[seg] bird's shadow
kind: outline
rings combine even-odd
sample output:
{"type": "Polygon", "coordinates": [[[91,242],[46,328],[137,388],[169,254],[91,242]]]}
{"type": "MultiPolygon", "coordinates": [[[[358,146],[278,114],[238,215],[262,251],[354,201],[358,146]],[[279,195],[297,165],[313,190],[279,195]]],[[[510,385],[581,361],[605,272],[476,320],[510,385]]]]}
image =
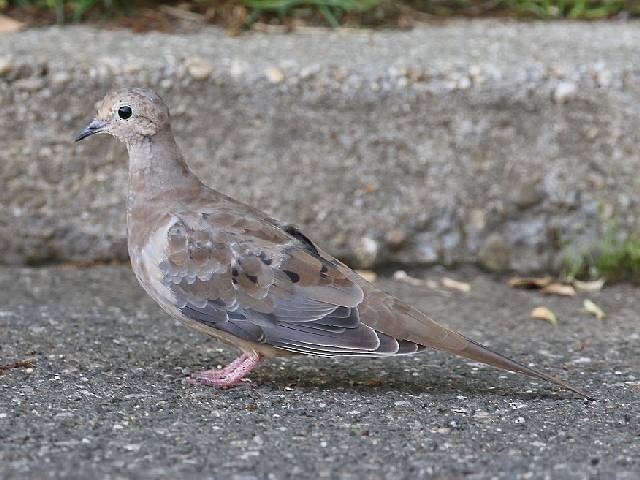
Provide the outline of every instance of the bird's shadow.
{"type": "Polygon", "coordinates": [[[348,365],[333,364],[328,366],[309,368],[291,364],[281,368],[276,364],[266,364],[258,371],[252,375],[254,388],[281,392],[286,389],[304,390],[337,391],[373,396],[395,392],[416,395],[432,395],[436,397],[446,397],[460,395],[471,397],[500,397],[516,400],[528,401],[535,400],[566,400],[574,398],[570,392],[548,390],[546,385],[539,385],[535,391],[529,392],[518,391],[517,377],[506,381],[488,373],[478,378],[471,378],[457,374],[443,376],[437,367],[416,376],[404,370],[401,365],[385,365],[384,373],[380,373],[377,365],[355,369],[348,365]]]}
{"type": "MultiPolygon", "coordinates": [[[[490,397],[526,401],[551,401],[578,399],[572,393],[554,389],[542,382],[532,388],[523,383],[521,377],[498,378],[499,373],[482,370],[472,377],[471,372],[453,372],[446,366],[435,364],[407,364],[400,358],[380,359],[367,359],[369,364],[363,364],[361,359],[341,357],[323,361],[316,359],[294,357],[285,359],[266,362],[250,375],[251,383],[245,384],[254,391],[280,392],[291,389],[313,391],[335,391],[360,394],[364,396],[375,396],[394,392],[416,395],[430,395],[444,398],[460,395],[471,397],[490,397]],[[525,388],[534,390],[527,392],[521,390],[525,388]]],[[[211,363],[225,365],[228,361],[211,362],[211,358],[200,357],[191,364],[190,371],[211,368],[211,363]]],[[[183,363],[185,359],[175,358],[173,363],[169,356],[159,360],[157,367],[171,369],[171,365],[183,363]]]]}

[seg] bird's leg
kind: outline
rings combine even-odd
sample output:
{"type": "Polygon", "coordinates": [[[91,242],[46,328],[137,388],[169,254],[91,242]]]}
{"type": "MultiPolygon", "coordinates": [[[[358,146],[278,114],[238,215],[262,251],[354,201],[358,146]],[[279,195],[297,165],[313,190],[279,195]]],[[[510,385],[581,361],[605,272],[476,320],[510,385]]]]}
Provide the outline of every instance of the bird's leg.
{"type": "Polygon", "coordinates": [[[257,366],[261,363],[264,357],[256,352],[249,354],[243,354],[227,366],[221,369],[216,369],[198,372],[193,375],[188,381],[188,383],[195,384],[199,384],[211,386],[230,387],[236,385],[249,373],[257,366]]]}
{"type": "Polygon", "coordinates": [[[224,377],[228,373],[232,371],[240,364],[247,359],[248,355],[245,353],[236,358],[236,359],[226,366],[222,368],[216,368],[208,370],[198,371],[191,375],[191,383],[199,383],[193,379],[200,377],[212,379],[217,378],[224,377]]]}

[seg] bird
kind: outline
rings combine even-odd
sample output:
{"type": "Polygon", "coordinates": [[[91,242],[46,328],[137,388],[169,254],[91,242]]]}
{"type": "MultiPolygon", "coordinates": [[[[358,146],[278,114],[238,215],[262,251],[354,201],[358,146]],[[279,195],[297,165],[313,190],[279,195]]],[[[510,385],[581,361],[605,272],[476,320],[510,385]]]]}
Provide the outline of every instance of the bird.
{"type": "Polygon", "coordinates": [[[109,134],[125,144],[128,154],[127,234],[131,267],[142,288],[169,314],[197,331],[240,349],[241,355],[225,367],[195,372],[188,377],[187,383],[225,388],[236,386],[266,358],[299,355],[377,357],[415,354],[428,348],[440,350],[502,369],[520,373],[556,384],[587,398],[587,394],[563,380],[510,359],[436,322],[424,313],[380,289],[321,248],[295,225],[281,222],[253,207],[206,186],[188,166],[176,143],[171,127],[169,110],[161,96],[149,88],[122,88],[107,94],[97,108],[97,115],[74,139],[79,141],[96,134],[109,134]]]}

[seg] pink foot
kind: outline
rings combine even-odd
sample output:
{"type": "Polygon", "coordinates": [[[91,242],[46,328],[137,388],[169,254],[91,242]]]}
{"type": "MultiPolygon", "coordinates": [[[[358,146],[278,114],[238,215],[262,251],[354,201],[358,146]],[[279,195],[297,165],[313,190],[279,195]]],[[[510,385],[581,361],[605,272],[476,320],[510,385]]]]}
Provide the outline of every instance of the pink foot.
{"type": "Polygon", "coordinates": [[[238,357],[228,365],[222,368],[218,369],[205,370],[196,372],[192,374],[189,383],[195,384],[199,383],[194,379],[199,377],[212,379],[216,378],[220,378],[225,376],[231,372],[249,357],[247,354],[243,354],[238,357]]]}
{"type": "Polygon", "coordinates": [[[249,354],[243,354],[227,366],[221,369],[215,369],[197,372],[187,379],[187,383],[192,384],[198,384],[210,386],[217,386],[225,388],[229,388],[234,386],[243,381],[244,377],[262,362],[264,357],[256,352],[249,354]]]}

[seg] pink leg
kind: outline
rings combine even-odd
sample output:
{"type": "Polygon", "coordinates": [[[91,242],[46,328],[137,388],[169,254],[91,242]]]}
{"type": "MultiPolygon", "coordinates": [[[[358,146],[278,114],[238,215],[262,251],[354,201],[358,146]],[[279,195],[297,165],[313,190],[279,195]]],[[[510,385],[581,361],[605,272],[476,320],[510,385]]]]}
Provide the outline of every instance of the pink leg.
{"type": "Polygon", "coordinates": [[[242,354],[233,361],[228,365],[222,368],[218,369],[205,370],[196,372],[192,375],[191,381],[188,383],[198,383],[193,379],[201,377],[211,379],[223,377],[232,371],[248,358],[248,354],[242,354]]]}
{"type": "Polygon", "coordinates": [[[193,384],[200,384],[210,386],[217,386],[229,388],[236,385],[249,373],[257,366],[261,363],[264,357],[256,352],[249,354],[244,354],[239,357],[230,364],[224,368],[198,372],[188,379],[188,383],[193,384]]]}

